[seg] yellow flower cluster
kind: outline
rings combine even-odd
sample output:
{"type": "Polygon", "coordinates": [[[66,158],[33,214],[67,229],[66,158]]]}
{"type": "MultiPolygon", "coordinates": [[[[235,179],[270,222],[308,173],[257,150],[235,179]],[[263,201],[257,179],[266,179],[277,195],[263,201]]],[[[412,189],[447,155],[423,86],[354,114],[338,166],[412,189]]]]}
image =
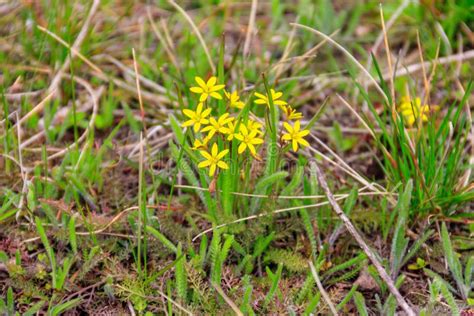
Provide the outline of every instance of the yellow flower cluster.
{"type": "MultiPolygon", "coordinates": [[[[213,108],[207,103],[212,99],[223,100],[223,94],[229,111],[232,107],[238,111],[244,109],[245,104],[240,98],[237,91],[230,92],[225,89],[225,84],[217,84],[217,78],[213,76],[206,81],[199,77],[195,77],[197,86],[191,87],[190,91],[199,95],[199,102],[195,110],[187,109],[182,110],[186,120],[182,123],[182,127],[193,127],[195,137],[192,149],[199,151],[204,160],[198,164],[198,168],[209,168],[209,176],[213,177],[218,169],[229,169],[228,164],[223,160],[229,154],[229,149],[219,151],[218,140],[227,148],[232,148],[226,141],[230,142],[236,140],[238,141],[237,153],[241,155],[248,150],[253,157],[258,159],[258,146],[264,143],[265,130],[263,124],[251,118],[238,120],[228,112],[216,117],[212,116],[213,108]]],[[[300,120],[303,116],[281,99],[284,94],[271,89],[271,99],[274,105],[279,106],[284,114],[286,121],[296,120],[293,125],[284,121],[284,126],[287,132],[280,136],[282,144],[291,143],[292,149],[296,152],[299,146],[305,147],[310,144],[303,138],[309,134],[309,130],[301,130],[300,120]]],[[[255,92],[255,104],[270,106],[269,96],[255,92]]]]}
{"type": "Polygon", "coordinates": [[[412,100],[407,96],[402,97],[400,105],[398,107],[399,112],[403,117],[405,122],[408,126],[412,126],[419,118],[423,122],[427,122],[430,111],[438,111],[440,106],[432,105],[422,105],[419,97],[415,98],[415,100],[412,100]]]}

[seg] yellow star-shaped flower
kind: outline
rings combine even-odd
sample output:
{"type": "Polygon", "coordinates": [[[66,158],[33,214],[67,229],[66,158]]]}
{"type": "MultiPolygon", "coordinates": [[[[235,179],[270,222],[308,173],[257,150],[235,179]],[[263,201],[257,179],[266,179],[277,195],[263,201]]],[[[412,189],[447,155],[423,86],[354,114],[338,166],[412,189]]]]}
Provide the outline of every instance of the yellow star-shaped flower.
{"type": "Polygon", "coordinates": [[[228,123],[228,129],[229,131],[227,139],[228,141],[232,141],[234,139],[235,135],[239,134],[239,130],[237,128],[237,124],[233,124],[235,123],[232,121],[228,123]]]}
{"type": "Polygon", "coordinates": [[[219,152],[218,147],[216,143],[214,143],[210,153],[204,150],[200,151],[200,154],[206,159],[198,164],[199,169],[200,168],[204,168],[209,167],[209,176],[213,177],[215,173],[217,169],[218,168],[223,169],[227,169],[229,168],[226,162],[222,161],[223,157],[228,154],[229,150],[228,149],[222,150],[224,151],[219,152]]]}
{"type": "Polygon", "coordinates": [[[298,112],[289,105],[285,106],[283,106],[283,111],[288,121],[289,120],[298,120],[303,118],[303,117],[302,113],[298,112]]]}
{"type": "Polygon", "coordinates": [[[250,120],[250,118],[247,122],[247,129],[250,131],[256,130],[258,134],[263,135],[263,131],[261,131],[262,125],[262,124],[256,121],[250,120]]]}
{"type": "Polygon", "coordinates": [[[189,119],[189,120],[182,123],[183,128],[184,127],[190,126],[194,126],[194,131],[197,132],[200,130],[201,125],[209,124],[209,120],[205,118],[211,113],[211,109],[209,108],[208,108],[203,111],[203,103],[199,103],[197,107],[196,111],[195,111],[188,109],[184,109],[183,112],[189,119]]]}
{"type": "Polygon", "coordinates": [[[209,96],[220,100],[222,99],[222,96],[217,92],[221,90],[226,86],[222,84],[220,85],[216,85],[217,79],[215,76],[210,77],[208,81],[206,82],[201,78],[197,76],[194,78],[198,85],[190,88],[190,91],[197,94],[200,94],[200,98],[199,101],[202,102],[206,101],[209,96]]]}
{"type": "Polygon", "coordinates": [[[208,143],[210,139],[209,137],[206,137],[202,140],[196,138],[193,145],[192,149],[195,150],[203,149],[206,148],[207,144],[208,143]]]}
{"type": "Polygon", "coordinates": [[[216,120],[214,117],[211,117],[209,121],[209,125],[202,129],[203,132],[209,132],[208,137],[213,137],[215,133],[228,134],[230,133],[230,131],[228,127],[227,128],[228,123],[232,122],[234,118],[233,117],[229,117],[229,113],[225,113],[216,120]]]}
{"type": "MultiPolygon", "coordinates": [[[[274,105],[283,106],[287,104],[288,103],[282,100],[278,100],[282,97],[283,93],[281,92],[277,92],[273,89],[271,89],[271,95],[273,102],[274,105]]],[[[266,104],[269,108],[270,106],[268,95],[265,95],[255,92],[255,96],[258,98],[254,101],[257,104],[266,104]]]]}
{"type": "Polygon", "coordinates": [[[231,93],[224,90],[224,93],[226,97],[229,101],[230,102],[230,106],[233,107],[240,109],[241,109],[245,106],[244,102],[240,101],[240,97],[237,93],[237,91],[235,91],[231,93]]]}
{"type": "Polygon", "coordinates": [[[284,126],[288,133],[285,133],[282,137],[283,140],[290,141],[292,142],[292,148],[294,152],[298,152],[298,146],[301,145],[302,147],[306,147],[310,145],[309,144],[303,137],[308,135],[309,134],[309,130],[300,130],[300,121],[295,121],[294,126],[292,126],[288,123],[284,121],[284,126]]]}
{"type": "Polygon", "coordinates": [[[254,145],[262,144],[264,142],[262,138],[257,138],[257,131],[255,130],[249,131],[246,126],[242,124],[241,126],[240,124],[240,133],[235,135],[235,138],[242,142],[240,143],[238,149],[238,153],[241,154],[248,148],[252,154],[252,155],[256,156],[257,154],[254,145]]]}

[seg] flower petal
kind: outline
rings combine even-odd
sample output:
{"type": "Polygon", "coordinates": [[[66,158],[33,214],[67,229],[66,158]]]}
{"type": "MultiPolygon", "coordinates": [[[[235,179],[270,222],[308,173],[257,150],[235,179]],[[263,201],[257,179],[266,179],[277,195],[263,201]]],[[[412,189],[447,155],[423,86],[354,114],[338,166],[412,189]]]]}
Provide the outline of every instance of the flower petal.
{"type": "Polygon", "coordinates": [[[204,92],[202,88],[200,87],[191,87],[190,90],[191,92],[200,94],[204,92]]]}
{"type": "Polygon", "coordinates": [[[245,105],[244,102],[240,101],[239,101],[235,103],[234,102],[234,106],[238,108],[239,109],[243,109],[245,105]]]}
{"type": "Polygon", "coordinates": [[[200,154],[205,158],[209,160],[212,160],[212,157],[207,151],[203,150],[199,152],[201,153],[200,154]]]}
{"type": "Polygon", "coordinates": [[[273,101],[274,105],[283,106],[287,104],[288,103],[282,100],[275,100],[273,101]]]}
{"type": "Polygon", "coordinates": [[[264,140],[260,138],[255,138],[253,139],[252,139],[250,143],[255,145],[264,143],[264,140]]]}
{"type": "Polygon", "coordinates": [[[304,139],[299,139],[298,142],[300,144],[304,147],[307,147],[311,145],[304,139]]]}
{"type": "Polygon", "coordinates": [[[195,112],[189,109],[183,109],[183,114],[190,118],[194,118],[195,114],[195,112]]]}
{"type": "Polygon", "coordinates": [[[227,163],[223,161],[218,161],[217,166],[222,169],[229,169],[229,167],[227,163]]]}
{"type": "Polygon", "coordinates": [[[294,131],[297,132],[300,130],[300,122],[298,119],[296,122],[295,120],[294,127],[294,131]]]}
{"type": "Polygon", "coordinates": [[[215,129],[211,129],[209,132],[207,137],[211,138],[215,135],[216,131],[215,129]]]}
{"type": "Polygon", "coordinates": [[[205,161],[201,161],[198,165],[199,168],[203,168],[207,167],[212,163],[208,160],[203,160],[205,161]]]}
{"type": "Polygon", "coordinates": [[[199,122],[194,125],[194,130],[196,133],[200,131],[199,130],[201,126],[201,125],[199,122]]]}
{"type": "Polygon", "coordinates": [[[297,134],[301,137],[307,136],[310,132],[309,130],[303,130],[301,131],[297,134]]]}
{"type": "Polygon", "coordinates": [[[240,127],[240,132],[243,136],[247,136],[249,134],[248,131],[247,127],[245,125],[241,124],[240,127]]]}
{"type": "Polygon", "coordinates": [[[253,155],[256,155],[256,151],[255,147],[251,144],[248,144],[248,147],[250,151],[253,155]]]}
{"type": "Polygon", "coordinates": [[[292,148],[294,152],[297,152],[298,150],[298,142],[295,140],[293,140],[292,143],[292,148]]]}
{"type": "Polygon", "coordinates": [[[285,122],[283,124],[286,130],[290,133],[294,132],[293,131],[293,128],[289,123],[285,122]]]}
{"type": "Polygon", "coordinates": [[[216,83],[217,82],[217,78],[215,76],[211,76],[213,77],[210,77],[206,84],[207,87],[209,88],[213,87],[216,83]]]}
{"type": "Polygon", "coordinates": [[[254,94],[257,98],[262,99],[264,99],[265,101],[267,100],[267,96],[264,95],[257,92],[254,93],[254,94]]]}
{"type": "Polygon", "coordinates": [[[283,94],[284,93],[280,92],[273,93],[275,91],[272,91],[272,95],[273,99],[276,100],[274,99],[279,99],[283,94]]]}
{"type": "Polygon", "coordinates": [[[203,107],[203,103],[199,103],[196,110],[196,114],[199,114],[197,115],[201,114],[203,107]]]}
{"type": "Polygon", "coordinates": [[[202,129],[202,132],[207,132],[213,129],[213,126],[209,125],[210,126],[206,126],[206,127],[202,129]]]}
{"type": "Polygon", "coordinates": [[[239,146],[238,149],[238,153],[241,154],[244,152],[247,146],[243,141],[239,146]]]}
{"type": "Polygon", "coordinates": [[[204,90],[202,91],[206,91],[207,90],[207,86],[203,79],[197,76],[196,75],[195,80],[199,86],[204,90]]]}
{"type": "Polygon", "coordinates": [[[206,93],[202,93],[204,94],[201,94],[199,101],[202,102],[206,101],[207,97],[208,99],[208,94],[206,93]]]}
{"type": "Polygon", "coordinates": [[[216,85],[211,88],[210,89],[211,92],[215,92],[223,89],[226,86],[223,84],[219,85],[216,85]]]}
{"type": "Polygon", "coordinates": [[[221,100],[222,98],[222,97],[219,93],[215,92],[211,92],[210,95],[212,97],[216,99],[221,100]]]}
{"type": "Polygon", "coordinates": [[[191,126],[195,123],[194,122],[193,120],[189,120],[184,122],[180,125],[183,127],[186,127],[191,126]]]}
{"type": "Polygon", "coordinates": [[[249,134],[249,138],[251,139],[255,138],[258,132],[257,130],[251,130],[251,132],[249,134]]]}
{"type": "Polygon", "coordinates": [[[215,163],[214,163],[210,165],[209,175],[212,177],[215,173],[216,169],[216,167],[217,167],[215,163]]]}
{"type": "Polygon", "coordinates": [[[226,155],[227,155],[229,151],[230,150],[226,149],[217,154],[216,159],[220,160],[221,159],[226,155]]]}
{"type": "Polygon", "coordinates": [[[217,143],[214,143],[212,148],[211,155],[212,153],[212,157],[216,157],[218,153],[218,147],[217,143]]]}
{"type": "Polygon", "coordinates": [[[210,114],[212,110],[211,108],[209,108],[205,109],[201,114],[201,117],[205,118],[206,117],[210,114]]]}
{"type": "Polygon", "coordinates": [[[223,134],[229,134],[231,132],[230,129],[229,129],[225,127],[222,127],[218,129],[219,132],[223,134]]]}

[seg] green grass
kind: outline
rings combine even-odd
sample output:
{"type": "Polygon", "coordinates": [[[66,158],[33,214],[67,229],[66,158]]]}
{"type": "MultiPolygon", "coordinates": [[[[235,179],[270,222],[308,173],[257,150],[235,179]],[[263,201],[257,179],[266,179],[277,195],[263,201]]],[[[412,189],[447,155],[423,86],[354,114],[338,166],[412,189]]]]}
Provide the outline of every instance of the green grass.
{"type": "MultiPolygon", "coordinates": [[[[1,17],[0,87],[0,314],[15,315],[94,313],[128,314],[132,308],[138,315],[181,314],[229,314],[238,309],[245,315],[270,314],[330,314],[330,310],[307,265],[313,261],[326,293],[340,314],[394,314],[401,311],[392,293],[329,204],[315,176],[309,172],[309,161],[318,162],[337,201],[378,258],[405,299],[422,315],[459,314],[473,303],[473,217],[470,207],[474,198],[472,179],[472,58],[438,65],[390,79],[383,40],[376,53],[371,48],[382,32],[378,2],[315,0],[258,2],[254,30],[247,33],[252,3],[200,0],[181,5],[187,17],[168,1],[128,5],[111,0],[101,1],[79,49],[82,58],[70,50],[84,24],[92,2],[79,0],[5,4],[1,17]],[[220,136],[210,141],[230,153],[224,158],[230,167],[209,177],[209,170],[197,167],[204,157],[193,146],[205,133],[182,127],[184,109],[196,109],[199,96],[190,91],[197,75],[205,79],[214,76],[230,91],[237,91],[245,105],[242,110],[231,109],[225,99],[206,101],[215,117],[230,112],[238,126],[260,118],[264,143],[257,146],[258,158],[237,152],[241,141],[220,136]],[[269,95],[272,88],[283,93],[282,99],[303,115],[301,126],[311,131],[310,146],[295,153],[283,140],[285,114],[271,99],[268,106],[255,104],[255,92],[269,95]],[[391,112],[406,94],[441,108],[429,114],[427,121],[409,125],[405,116],[391,112]],[[68,58],[73,59],[65,70],[56,95],[39,108],[55,75],[68,58]],[[292,23],[299,23],[331,36],[345,52],[315,34],[292,23]],[[370,71],[378,90],[353,60],[364,66],[373,57],[370,71]],[[136,57],[143,109],[139,102],[132,49],[136,57]],[[252,35],[249,56],[242,56],[247,34],[252,35]],[[188,18],[195,23],[207,48],[200,41],[188,18]],[[39,28],[43,27],[66,42],[67,46],[39,28]]],[[[425,61],[473,50],[474,12],[468,0],[457,1],[410,3],[390,26],[389,22],[404,1],[382,4],[393,67],[400,71],[425,61]],[[421,53],[416,42],[419,31],[421,53]]]]}

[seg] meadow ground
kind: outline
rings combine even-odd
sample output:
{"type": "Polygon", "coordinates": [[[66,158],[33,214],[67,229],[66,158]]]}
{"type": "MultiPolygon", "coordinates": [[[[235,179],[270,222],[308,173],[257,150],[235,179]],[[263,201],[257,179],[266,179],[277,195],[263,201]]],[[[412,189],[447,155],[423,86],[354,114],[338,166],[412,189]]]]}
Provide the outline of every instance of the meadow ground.
{"type": "Polygon", "coordinates": [[[197,1],[21,0],[0,3],[0,314],[12,315],[188,315],[310,315],[472,315],[474,302],[474,217],[472,212],[474,143],[471,107],[474,51],[474,5],[471,0],[419,1],[347,1],[311,0],[289,1],[197,1]]]}

